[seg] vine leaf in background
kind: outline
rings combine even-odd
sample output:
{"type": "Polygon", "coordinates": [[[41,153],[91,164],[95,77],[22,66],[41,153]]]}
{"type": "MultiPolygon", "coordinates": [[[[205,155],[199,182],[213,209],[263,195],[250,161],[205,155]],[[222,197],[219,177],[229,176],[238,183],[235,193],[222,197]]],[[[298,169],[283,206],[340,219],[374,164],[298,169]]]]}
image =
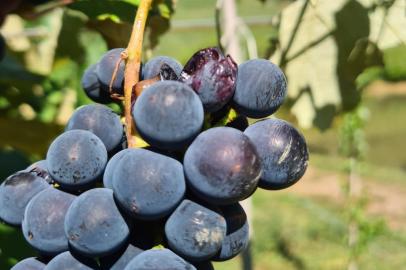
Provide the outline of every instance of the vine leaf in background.
{"type": "Polygon", "coordinates": [[[280,63],[289,81],[289,97],[293,103],[292,112],[297,118],[300,125],[306,128],[315,126],[322,130],[327,129],[336,115],[342,111],[353,110],[361,100],[361,91],[356,84],[357,77],[368,67],[383,65],[382,50],[403,43],[406,37],[405,27],[406,23],[406,17],[398,12],[404,12],[404,1],[396,1],[391,5],[371,8],[375,2],[371,0],[356,1],[352,0],[339,0],[335,1],[323,0],[314,1],[298,0],[291,4],[282,11],[279,32],[279,48],[271,58],[273,62],[280,63]],[[301,18],[298,24],[294,18],[301,18]],[[358,18],[355,25],[353,18],[358,18]]]}
{"type": "MultiPolygon", "coordinates": [[[[135,15],[134,9],[139,5],[139,0],[124,0],[120,1],[102,0],[82,0],[80,1],[76,1],[68,6],[71,9],[82,12],[84,14],[88,17],[89,21],[88,25],[102,34],[110,47],[126,47],[128,39],[129,39],[135,15]]],[[[158,38],[170,28],[170,19],[174,11],[175,0],[156,0],[153,4],[147,24],[148,47],[153,48],[158,44],[158,38]]]]}

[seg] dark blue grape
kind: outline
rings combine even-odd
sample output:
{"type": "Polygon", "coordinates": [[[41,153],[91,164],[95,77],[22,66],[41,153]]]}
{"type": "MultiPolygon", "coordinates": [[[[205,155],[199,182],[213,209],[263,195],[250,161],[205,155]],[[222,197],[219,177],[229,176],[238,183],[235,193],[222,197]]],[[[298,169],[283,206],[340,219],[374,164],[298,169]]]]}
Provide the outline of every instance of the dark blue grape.
{"type": "Polygon", "coordinates": [[[44,179],[29,172],[21,171],[9,176],[0,186],[0,220],[8,224],[15,226],[20,226],[22,222],[25,208],[31,199],[37,194],[45,189],[50,188],[50,186],[44,179]]]}
{"type": "Polygon", "coordinates": [[[71,130],[62,134],[55,139],[50,146],[47,153],[47,159],[48,171],[54,180],[62,186],[71,189],[76,189],[94,183],[99,179],[103,172],[107,162],[107,151],[102,141],[95,135],[89,131],[81,130],[71,130]]]}
{"type": "MultiPolygon", "coordinates": [[[[110,50],[103,55],[98,64],[96,70],[97,76],[103,90],[110,93],[110,83],[112,79],[113,74],[117,64],[121,58],[121,53],[124,52],[125,48],[116,48],[111,50],[110,50]]],[[[124,81],[125,65],[125,61],[121,60],[119,67],[117,71],[115,79],[112,84],[112,92],[123,95],[124,91],[124,81]]]]}
{"type": "Polygon", "coordinates": [[[261,168],[260,159],[254,146],[247,137],[241,131],[227,127],[217,127],[202,132],[194,141],[186,151],[184,159],[184,167],[187,180],[192,190],[201,198],[211,203],[218,204],[230,204],[246,198],[252,194],[256,187],[261,174],[261,168]]]}
{"type": "Polygon", "coordinates": [[[23,171],[25,171],[33,173],[38,176],[44,178],[49,184],[53,184],[54,182],[54,181],[48,172],[48,168],[46,160],[41,160],[34,163],[28,167],[23,171]]]}
{"type": "Polygon", "coordinates": [[[249,242],[249,228],[247,218],[243,208],[237,203],[232,205],[227,206],[223,206],[221,209],[222,215],[225,219],[227,224],[227,233],[222,244],[220,251],[212,260],[219,261],[225,261],[231,259],[236,256],[241,252],[248,246],[249,242]]]}
{"type": "Polygon", "coordinates": [[[183,67],[177,60],[167,56],[156,56],[148,61],[145,65],[143,69],[143,78],[144,80],[153,78],[159,75],[162,69],[162,66],[165,65],[169,66],[175,73],[179,78],[181,72],[182,72],[183,67]]]}
{"type": "Polygon", "coordinates": [[[92,260],[75,256],[75,257],[69,252],[64,252],[53,258],[47,265],[44,269],[45,270],[98,270],[99,268],[96,263],[92,260]]]}
{"type": "Polygon", "coordinates": [[[157,249],[155,250],[149,250],[142,253],[137,256],[132,260],[130,262],[124,270],[196,270],[196,268],[191,265],[175,254],[171,251],[167,249],[157,249]]]}
{"type": "Polygon", "coordinates": [[[140,134],[148,143],[159,148],[170,149],[174,149],[181,148],[189,144],[200,131],[202,127],[204,117],[202,104],[198,96],[194,93],[192,89],[186,85],[175,81],[162,81],[156,83],[145,89],[135,102],[133,111],[136,127],[140,134]]]}
{"type": "Polygon", "coordinates": [[[191,261],[203,261],[211,258],[218,252],[221,247],[226,234],[226,222],[222,216],[215,212],[194,202],[188,200],[184,200],[169,218],[165,226],[165,234],[171,249],[184,258],[191,261]]]}
{"type": "Polygon", "coordinates": [[[65,221],[65,234],[69,240],[69,244],[78,252],[82,255],[91,257],[106,256],[113,253],[121,248],[125,244],[130,232],[127,224],[115,204],[112,190],[105,188],[96,188],[85,192],[75,199],[67,213],[65,221]]]}
{"type": "Polygon", "coordinates": [[[125,156],[117,163],[113,180],[113,188],[115,197],[119,203],[131,216],[142,219],[158,219],[167,215],[177,206],[182,199],[184,195],[186,187],[182,164],[174,159],[166,156],[142,149],[133,149],[126,152],[125,156]]]}
{"type": "Polygon", "coordinates": [[[78,108],[73,114],[69,120],[65,129],[66,131],[78,129],[82,130],[86,130],[91,132],[101,139],[105,146],[107,151],[111,152],[119,146],[121,142],[123,134],[123,126],[118,115],[108,107],[103,105],[97,104],[91,104],[78,108]]]}
{"type": "Polygon", "coordinates": [[[123,270],[128,264],[132,259],[143,252],[143,250],[130,244],[124,249],[108,257],[105,257],[100,259],[101,265],[101,269],[104,270],[123,270]]]}
{"type": "Polygon", "coordinates": [[[259,182],[259,187],[266,189],[282,189],[290,186],[296,183],[305,173],[308,163],[308,152],[306,143],[304,137],[292,126],[288,122],[278,119],[267,119],[258,122],[248,127],[244,133],[247,135],[256,147],[262,162],[263,174],[259,182]]]}
{"type": "Polygon", "coordinates": [[[64,227],[65,216],[68,209],[75,198],[75,196],[53,188],[48,188],[39,193],[30,201],[25,210],[24,217],[22,224],[22,228],[23,234],[27,242],[33,247],[40,252],[47,255],[54,255],[68,250],[68,241],[65,235],[63,225],[64,227]]]}
{"type": "Polygon", "coordinates": [[[128,151],[132,151],[129,149],[125,149],[115,154],[108,162],[104,172],[103,179],[103,183],[104,187],[108,188],[113,189],[113,183],[112,185],[113,176],[115,175],[115,171],[117,167],[117,163],[125,156],[128,151]]]}
{"type": "Polygon", "coordinates": [[[266,117],[272,114],[280,107],[284,100],[287,93],[287,86],[285,77],[282,71],[275,65],[269,61],[264,59],[257,59],[251,60],[239,65],[235,93],[233,98],[234,106],[240,113],[248,117],[255,118],[259,118],[266,117]]]}
{"type": "Polygon", "coordinates": [[[192,56],[183,69],[180,80],[190,86],[199,96],[204,106],[205,112],[215,112],[222,108],[232,97],[234,93],[237,73],[237,65],[230,56],[224,56],[222,52],[217,48],[208,48],[199,51],[192,56]]]}
{"type": "Polygon", "coordinates": [[[28,258],[21,261],[11,268],[11,270],[42,270],[44,269],[46,265],[35,258],[31,257],[33,258],[28,258]]]}
{"type": "Polygon", "coordinates": [[[110,96],[110,93],[107,91],[103,91],[101,88],[100,82],[99,82],[96,71],[97,69],[97,64],[92,65],[86,69],[82,77],[81,82],[82,87],[89,98],[95,102],[105,104],[110,103],[113,101],[110,96]]]}

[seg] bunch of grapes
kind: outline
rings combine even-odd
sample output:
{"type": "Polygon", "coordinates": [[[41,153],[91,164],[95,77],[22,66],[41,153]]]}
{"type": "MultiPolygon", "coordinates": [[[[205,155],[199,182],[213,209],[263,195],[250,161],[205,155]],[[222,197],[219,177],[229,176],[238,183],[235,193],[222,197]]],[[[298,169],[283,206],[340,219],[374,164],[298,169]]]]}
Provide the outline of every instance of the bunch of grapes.
{"type": "MultiPolygon", "coordinates": [[[[211,261],[224,261],[233,258],[248,246],[249,232],[246,214],[238,202],[251,196],[257,188],[272,190],[287,188],[297,182],[304,175],[308,160],[307,146],[303,136],[289,123],[276,118],[269,118],[282,104],[287,93],[285,75],[276,65],[265,59],[250,60],[238,66],[230,56],[225,56],[218,48],[209,48],[196,52],[184,67],[171,57],[155,57],[142,66],[141,79],[146,83],[132,103],[132,115],[138,136],[149,144],[144,148],[127,148],[121,117],[103,104],[86,105],[76,110],[67,124],[65,131],[53,141],[48,150],[46,159],[8,177],[0,187],[0,217],[3,222],[15,226],[21,226],[26,241],[41,255],[37,258],[27,258],[11,269],[53,270],[68,269],[154,270],[213,269],[211,261]]],[[[99,103],[112,103],[123,94],[125,64],[120,59],[124,49],[109,50],[98,63],[89,67],[82,78],[82,86],[89,97],[99,103]]]]}

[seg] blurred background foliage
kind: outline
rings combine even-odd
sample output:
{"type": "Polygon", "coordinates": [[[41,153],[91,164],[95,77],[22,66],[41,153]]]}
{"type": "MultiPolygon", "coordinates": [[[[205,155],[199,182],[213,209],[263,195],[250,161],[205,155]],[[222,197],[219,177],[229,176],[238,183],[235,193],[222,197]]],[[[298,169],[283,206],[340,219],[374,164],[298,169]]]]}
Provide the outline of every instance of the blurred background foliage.
{"type": "MultiPolygon", "coordinates": [[[[402,269],[406,264],[406,211],[406,143],[406,126],[404,118],[406,111],[406,2],[402,0],[261,0],[236,0],[239,16],[248,28],[249,35],[253,37],[259,57],[269,58],[284,69],[289,83],[289,99],[277,115],[300,126],[307,140],[311,155],[310,166],[303,180],[287,191],[271,192],[258,191],[254,198],[254,227],[253,252],[255,269],[345,269],[352,252],[356,253],[360,269],[402,269]],[[358,203],[348,207],[346,178],[350,173],[348,160],[349,156],[357,159],[356,171],[363,180],[364,191],[358,203]],[[350,216],[355,217],[361,232],[357,250],[349,249],[347,243],[347,224],[350,216]]],[[[15,171],[23,169],[33,162],[44,158],[49,144],[60,133],[75,108],[91,102],[80,87],[80,80],[84,70],[93,63],[109,48],[127,46],[138,0],[17,0],[0,2],[1,35],[5,38],[7,49],[5,57],[0,63],[0,181],[15,171]]],[[[217,45],[214,15],[215,0],[200,1],[182,0],[156,0],[148,21],[147,37],[144,43],[144,62],[155,55],[169,55],[184,64],[197,49],[217,45]]],[[[20,259],[34,254],[16,229],[0,225],[0,269],[7,269],[20,259]]],[[[216,265],[216,269],[237,269],[241,262],[237,258],[229,262],[216,265]]],[[[241,34],[241,44],[245,49],[246,58],[251,57],[246,39],[241,34]]],[[[115,110],[120,111],[120,105],[111,104],[115,110]]]]}

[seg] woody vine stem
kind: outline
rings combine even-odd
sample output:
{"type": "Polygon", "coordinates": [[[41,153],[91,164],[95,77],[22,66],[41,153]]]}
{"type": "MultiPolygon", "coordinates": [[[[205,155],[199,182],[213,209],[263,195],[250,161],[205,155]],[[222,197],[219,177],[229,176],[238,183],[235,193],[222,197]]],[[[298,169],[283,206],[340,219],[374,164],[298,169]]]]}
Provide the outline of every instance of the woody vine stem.
{"type": "Polygon", "coordinates": [[[135,148],[134,123],[131,112],[132,96],[135,89],[135,85],[138,83],[140,76],[140,70],[142,50],[142,46],[146,22],[149,10],[153,0],[141,0],[135,18],[129,43],[123,57],[126,61],[124,80],[124,96],[125,116],[126,136],[129,148],[135,148]]]}

